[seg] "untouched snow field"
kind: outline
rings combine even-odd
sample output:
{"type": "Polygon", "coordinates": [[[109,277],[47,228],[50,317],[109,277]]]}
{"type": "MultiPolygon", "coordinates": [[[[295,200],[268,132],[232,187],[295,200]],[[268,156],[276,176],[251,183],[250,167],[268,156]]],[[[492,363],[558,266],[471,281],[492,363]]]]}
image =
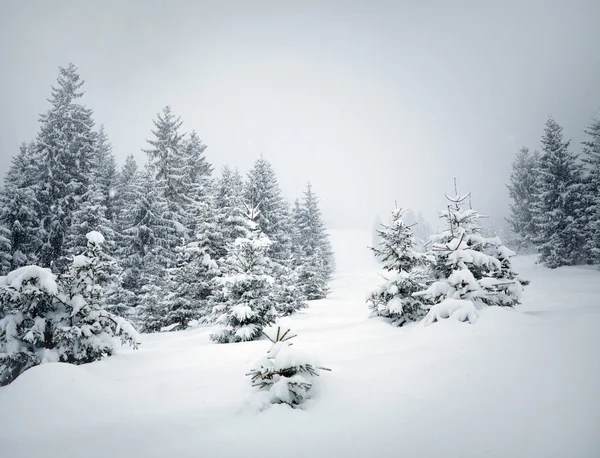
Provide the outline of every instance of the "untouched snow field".
{"type": "Polygon", "coordinates": [[[600,271],[596,268],[561,268],[554,271],[535,265],[533,257],[517,257],[514,263],[522,277],[530,280],[522,306],[515,311],[488,307],[472,325],[447,320],[427,327],[418,324],[397,329],[378,319],[369,319],[364,297],[381,279],[366,247],[370,242],[370,233],[342,231],[332,233],[338,268],[328,300],[312,302],[309,310],[283,322],[298,334],[294,346],[316,354],[332,372],[324,372],[315,388],[316,398],[308,402],[303,411],[277,405],[259,413],[253,403],[253,391],[245,374],[269,348],[269,341],[222,345],[208,343],[209,328],[145,336],[138,352],[124,347],[117,356],[89,365],[48,364],[29,370],[8,387],[0,388],[0,455],[12,458],[181,457],[261,457],[527,457],[600,457],[600,271]]]}

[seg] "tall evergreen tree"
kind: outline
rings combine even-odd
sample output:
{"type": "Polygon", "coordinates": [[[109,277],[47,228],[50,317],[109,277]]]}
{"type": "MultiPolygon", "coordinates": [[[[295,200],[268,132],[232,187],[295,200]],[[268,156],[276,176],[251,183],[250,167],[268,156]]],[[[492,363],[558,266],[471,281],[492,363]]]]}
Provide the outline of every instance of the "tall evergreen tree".
{"type": "Polygon", "coordinates": [[[133,155],[128,155],[123,166],[117,175],[116,180],[114,202],[113,201],[115,217],[114,218],[116,230],[119,234],[132,225],[133,209],[137,202],[137,197],[140,193],[141,177],[137,164],[133,155]]]}
{"type": "Polygon", "coordinates": [[[587,221],[586,228],[586,242],[584,248],[584,252],[589,254],[587,260],[591,262],[600,263],[600,116],[597,116],[590,124],[585,131],[588,137],[584,143],[584,155],[583,160],[586,166],[586,185],[585,202],[586,206],[585,213],[587,221]]]}
{"type": "Polygon", "coordinates": [[[32,264],[36,262],[37,253],[42,243],[39,234],[39,203],[36,198],[38,182],[38,173],[39,167],[35,158],[35,145],[22,144],[18,155],[13,158],[11,166],[4,180],[4,187],[0,194],[0,229],[3,235],[0,241],[5,246],[0,251],[2,255],[1,266],[4,273],[27,264],[32,264]]]}
{"type": "Polygon", "coordinates": [[[546,123],[541,142],[542,149],[535,186],[536,190],[536,197],[532,208],[533,220],[536,230],[536,235],[533,239],[540,253],[539,260],[550,268],[575,264],[581,261],[583,257],[585,216],[582,199],[584,188],[582,180],[582,167],[577,161],[577,156],[569,151],[569,141],[563,140],[562,127],[551,117],[546,123]]]}
{"type": "Polygon", "coordinates": [[[247,177],[244,199],[250,206],[260,208],[258,223],[260,229],[272,242],[268,253],[275,261],[289,264],[291,256],[290,217],[288,205],[281,192],[273,167],[262,155],[254,164],[247,177]]]}
{"type": "Polygon", "coordinates": [[[101,196],[101,201],[105,211],[106,218],[113,224],[116,218],[115,198],[116,196],[118,175],[116,161],[112,151],[112,146],[109,141],[103,125],[101,125],[98,131],[98,143],[94,176],[96,187],[101,196]]]}
{"type": "Polygon", "coordinates": [[[206,147],[200,140],[197,134],[194,130],[184,142],[184,174],[183,191],[187,200],[185,204],[184,211],[188,219],[186,223],[189,240],[198,242],[212,259],[216,259],[223,246],[223,239],[222,230],[216,219],[216,215],[212,181],[211,176],[213,168],[208,162],[204,154],[206,147]]]}
{"type": "Polygon", "coordinates": [[[296,251],[300,257],[298,264],[300,281],[305,294],[309,300],[325,298],[328,290],[327,284],[334,269],[334,260],[328,235],[326,231],[318,204],[318,200],[309,182],[302,200],[295,208],[293,213],[294,219],[293,224],[297,233],[296,237],[300,246],[296,251]]]}
{"type": "Polygon", "coordinates": [[[71,224],[73,213],[78,207],[83,195],[88,191],[92,177],[92,168],[97,152],[97,138],[92,117],[92,111],[76,101],[84,95],[81,89],[84,83],[73,64],[65,68],[60,67],[57,87],[52,87],[51,107],[48,112],[40,116],[40,130],[36,142],[36,146],[41,168],[38,199],[41,205],[41,221],[45,240],[40,252],[39,261],[43,266],[52,266],[54,270],[60,270],[67,265],[65,238],[71,224]]]}
{"type": "MultiPolygon", "coordinates": [[[[167,212],[167,205],[158,188],[151,172],[146,170],[141,180],[141,185],[135,198],[135,204],[131,209],[132,219],[129,225],[123,232],[122,248],[119,254],[123,270],[122,279],[122,287],[131,294],[128,295],[129,306],[134,307],[138,306],[149,307],[150,303],[144,295],[144,288],[151,289],[160,283],[164,276],[165,269],[174,266],[174,255],[171,249],[171,241],[174,236],[174,230],[165,216],[167,212]]],[[[152,295],[157,291],[151,290],[152,295]]]]}
{"type": "Polygon", "coordinates": [[[510,205],[510,216],[507,220],[513,232],[520,236],[524,246],[530,246],[532,240],[536,235],[536,230],[532,214],[532,209],[535,201],[537,168],[539,164],[539,155],[537,152],[531,153],[527,147],[522,147],[517,154],[515,159],[512,164],[512,171],[509,184],[507,186],[512,203],[510,205]]]}
{"type": "Polygon", "coordinates": [[[220,234],[222,238],[222,242],[216,256],[217,259],[225,257],[227,253],[227,247],[231,244],[238,238],[247,237],[248,233],[247,221],[244,215],[243,181],[241,176],[238,171],[225,166],[222,170],[220,176],[215,185],[214,206],[216,223],[220,230],[220,234]]]}
{"type": "MultiPolygon", "coordinates": [[[[169,220],[180,237],[186,237],[189,233],[189,229],[185,225],[189,220],[189,216],[186,211],[188,202],[186,182],[186,160],[183,134],[179,131],[182,124],[181,119],[173,114],[170,107],[166,106],[161,113],[157,114],[157,119],[153,121],[155,127],[152,131],[154,139],[148,141],[151,148],[143,150],[147,153],[149,159],[148,168],[154,175],[157,185],[167,205],[167,212],[164,216],[169,220]]],[[[179,241],[176,237],[170,240],[170,246],[173,250],[179,241]]]]}

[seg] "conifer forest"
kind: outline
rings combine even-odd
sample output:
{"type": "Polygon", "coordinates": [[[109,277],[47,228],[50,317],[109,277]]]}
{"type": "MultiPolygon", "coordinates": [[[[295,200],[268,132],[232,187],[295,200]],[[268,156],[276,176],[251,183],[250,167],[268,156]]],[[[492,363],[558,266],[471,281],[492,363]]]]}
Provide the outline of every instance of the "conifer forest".
{"type": "Polygon", "coordinates": [[[600,157],[600,62],[598,56],[600,1],[428,2],[289,2],[96,0],[86,1],[0,0],[0,317],[0,457],[15,458],[280,458],[332,457],[600,458],[600,157]]]}

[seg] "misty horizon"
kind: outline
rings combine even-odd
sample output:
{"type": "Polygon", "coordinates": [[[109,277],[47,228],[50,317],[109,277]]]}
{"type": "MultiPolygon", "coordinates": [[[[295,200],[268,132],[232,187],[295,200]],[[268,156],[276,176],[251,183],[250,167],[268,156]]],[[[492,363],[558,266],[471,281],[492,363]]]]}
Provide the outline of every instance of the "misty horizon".
{"type": "Polygon", "coordinates": [[[274,165],[285,197],[292,203],[309,180],[320,199],[326,223],[331,228],[371,228],[377,215],[385,221],[395,202],[421,215],[434,226],[457,177],[459,193],[472,191],[474,206],[501,227],[510,202],[506,188],[514,155],[522,145],[538,150],[545,120],[552,115],[563,127],[573,152],[580,152],[584,129],[600,107],[600,58],[595,48],[600,36],[593,19],[600,15],[598,2],[533,2],[451,8],[440,2],[427,6],[348,2],[343,9],[311,2],[299,8],[260,1],[250,6],[243,3],[177,2],[174,8],[160,2],[104,2],[99,9],[93,3],[23,2],[1,5],[0,36],[4,45],[0,51],[6,70],[0,77],[4,109],[0,119],[0,174],[4,176],[21,143],[35,139],[39,114],[47,111],[51,85],[55,84],[58,67],[74,62],[85,82],[82,103],[93,110],[97,126],[103,123],[120,165],[129,153],[141,164],[146,162],[145,149],[156,114],[167,104],[183,119],[183,132],[196,130],[207,147],[206,156],[218,172],[223,165],[237,166],[244,175],[261,153],[274,165]]]}

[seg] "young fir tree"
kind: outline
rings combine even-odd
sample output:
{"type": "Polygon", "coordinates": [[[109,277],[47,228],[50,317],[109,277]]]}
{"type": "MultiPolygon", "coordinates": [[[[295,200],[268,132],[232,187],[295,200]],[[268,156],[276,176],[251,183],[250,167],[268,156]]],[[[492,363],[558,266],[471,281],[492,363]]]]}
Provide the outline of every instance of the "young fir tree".
{"type": "Polygon", "coordinates": [[[97,134],[94,130],[94,123],[91,110],[76,102],[83,94],[81,88],[84,83],[80,78],[74,65],[70,64],[67,68],[59,68],[58,86],[52,88],[51,107],[48,112],[40,116],[41,127],[36,142],[36,154],[39,159],[40,171],[37,200],[40,204],[41,227],[44,238],[38,261],[44,266],[51,266],[57,272],[68,265],[67,248],[65,241],[67,233],[72,224],[72,214],[78,207],[83,195],[88,191],[92,175],[92,168],[97,152],[97,134]]]}
{"type": "Polygon", "coordinates": [[[248,230],[247,221],[244,215],[243,186],[243,181],[241,176],[237,170],[233,170],[226,166],[221,170],[221,175],[215,185],[214,206],[216,223],[219,229],[222,240],[216,254],[217,259],[224,258],[227,254],[227,247],[234,242],[238,238],[243,238],[248,236],[248,230]]]}
{"type": "Polygon", "coordinates": [[[84,253],[73,257],[72,265],[66,274],[59,278],[62,291],[58,298],[65,313],[68,318],[61,326],[57,326],[54,337],[56,348],[60,356],[60,361],[76,364],[88,363],[113,354],[115,350],[113,337],[120,336],[122,343],[128,343],[136,348],[139,343],[139,336],[131,324],[124,319],[105,310],[103,296],[105,286],[110,274],[112,260],[101,251],[105,240],[102,234],[96,231],[91,231],[86,236],[88,243],[84,253]]]}
{"type": "Polygon", "coordinates": [[[328,235],[325,228],[318,205],[318,200],[309,182],[301,202],[296,204],[293,213],[294,238],[298,246],[293,250],[296,255],[296,263],[298,267],[300,284],[305,294],[309,300],[326,298],[328,290],[328,282],[334,269],[334,260],[328,235]]]}
{"type": "Polygon", "coordinates": [[[427,323],[451,316],[463,320],[473,321],[476,317],[476,309],[485,305],[492,305],[513,307],[520,302],[523,285],[512,268],[510,258],[516,254],[504,246],[498,237],[487,238],[482,235],[479,213],[471,208],[470,193],[462,196],[447,197],[449,204],[446,210],[441,213],[440,217],[446,219],[446,229],[439,234],[432,237],[432,247],[429,254],[434,260],[431,266],[434,281],[427,289],[417,295],[434,302],[426,318],[427,323]]]}
{"type": "Polygon", "coordinates": [[[244,195],[244,199],[251,207],[260,207],[260,213],[257,221],[260,229],[272,242],[268,252],[269,256],[276,261],[282,263],[289,263],[291,256],[290,224],[291,224],[288,205],[281,192],[273,167],[262,155],[254,164],[253,168],[248,172],[244,195]]]}
{"type": "Polygon", "coordinates": [[[228,248],[228,254],[222,266],[223,277],[218,278],[217,284],[221,289],[219,296],[220,302],[213,309],[215,320],[222,328],[210,336],[211,340],[221,343],[227,343],[254,340],[261,336],[263,328],[273,323],[276,317],[276,304],[273,292],[274,288],[273,265],[266,253],[272,243],[262,232],[258,224],[259,212],[256,208],[247,207],[247,223],[250,229],[248,236],[244,238],[239,238],[228,248]]]}
{"type": "Polygon", "coordinates": [[[102,309],[102,279],[105,265],[101,251],[102,235],[93,231],[88,237],[89,243],[87,251],[82,255],[75,257],[69,271],[61,277],[61,281],[57,284],[56,277],[49,269],[32,266],[21,267],[0,278],[0,385],[6,385],[29,368],[47,362],[65,362],[75,364],[87,363],[114,354],[114,336],[120,337],[122,342],[137,347],[140,338],[129,322],[102,309]]]}
{"type": "Polygon", "coordinates": [[[536,237],[536,228],[533,220],[532,209],[535,202],[537,169],[539,164],[539,155],[537,152],[531,153],[528,148],[522,147],[517,154],[515,159],[512,164],[512,171],[509,184],[507,186],[512,203],[510,205],[510,216],[507,220],[513,232],[521,237],[521,241],[520,245],[525,248],[529,247],[532,243],[532,239],[536,237]]]}
{"type": "Polygon", "coordinates": [[[178,248],[177,266],[169,271],[168,286],[168,292],[164,301],[165,309],[159,318],[163,319],[160,324],[162,330],[174,330],[185,329],[193,321],[204,321],[210,313],[211,297],[213,293],[214,279],[220,274],[217,264],[208,253],[208,249],[196,240],[178,248]]]}
{"type": "Polygon", "coordinates": [[[586,208],[585,213],[587,221],[586,228],[586,242],[584,248],[584,252],[588,254],[587,262],[600,263],[600,115],[593,120],[585,131],[588,137],[584,143],[584,155],[583,160],[586,166],[586,194],[585,198],[586,208]]]}
{"type": "Polygon", "coordinates": [[[315,377],[319,376],[321,370],[329,371],[330,369],[318,366],[311,357],[293,350],[291,339],[295,337],[289,328],[285,329],[278,327],[276,331],[271,333],[264,332],[264,334],[273,344],[266,357],[259,361],[257,366],[246,375],[251,377],[252,386],[257,388],[264,396],[265,404],[286,404],[295,408],[304,402],[309,396],[315,377]]]}
{"type": "Polygon", "coordinates": [[[414,248],[415,242],[411,227],[404,223],[403,217],[408,211],[401,209],[393,209],[390,225],[382,224],[378,232],[379,245],[371,248],[376,258],[392,276],[382,285],[370,294],[367,302],[374,316],[380,316],[390,319],[393,324],[401,326],[407,323],[421,320],[427,313],[431,305],[429,301],[414,294],[426,288],[427,273],[425,256],[416,252],[414,248]]]}
{"type": "Polygon", "coordinates": [[[562,128],[551,118],[547,121],[542,140],[542,149],[535,186],[536,196],[532,209],[532,213],[536,234],[533,240],[539,251],[539,261],[551,268],[579,263],[584,257],[582,250],[585,243],[585,211],[583,203],[584,190],[581,165],[576,162],[577,157],[568,151],[570,141],[563,141],[562,128]]]}
{"type": "Polygon", "coordinates": [[[148,141],[151,148],[144,150],[148,156],[148,169],[152,172],[161,195],[167,205],[167,211],[164,216],[171,224],[175,230],[174,236],[169,239],[169,247],[173,250],[177,246],[180,237],[189,237],[189,230],[186,226],[190,219],[188,212],[189,204],[189,199],[187,195],[188,189],[186,185],[186,157],[184,145],[184,136],[179,131],[182,121],[173,114],[170,107],[166,106],[154,122],[155,127],[152,131],[154,139],[148,141]]]}
{"type": "Polygon", "coordinates": [[[42,244],[39,234],[39,204],[37,200],[38,172],[39,168],[35,159],[35,145],[22,144],[18,155],[12,159],[11,167],[5,177],[4,186],[0,194],[0,229],[3,235],[4,249],[0,249],[2,254],[1,269],[3,274],[22,266],[35,262],[38,251],[42,244]]]}

